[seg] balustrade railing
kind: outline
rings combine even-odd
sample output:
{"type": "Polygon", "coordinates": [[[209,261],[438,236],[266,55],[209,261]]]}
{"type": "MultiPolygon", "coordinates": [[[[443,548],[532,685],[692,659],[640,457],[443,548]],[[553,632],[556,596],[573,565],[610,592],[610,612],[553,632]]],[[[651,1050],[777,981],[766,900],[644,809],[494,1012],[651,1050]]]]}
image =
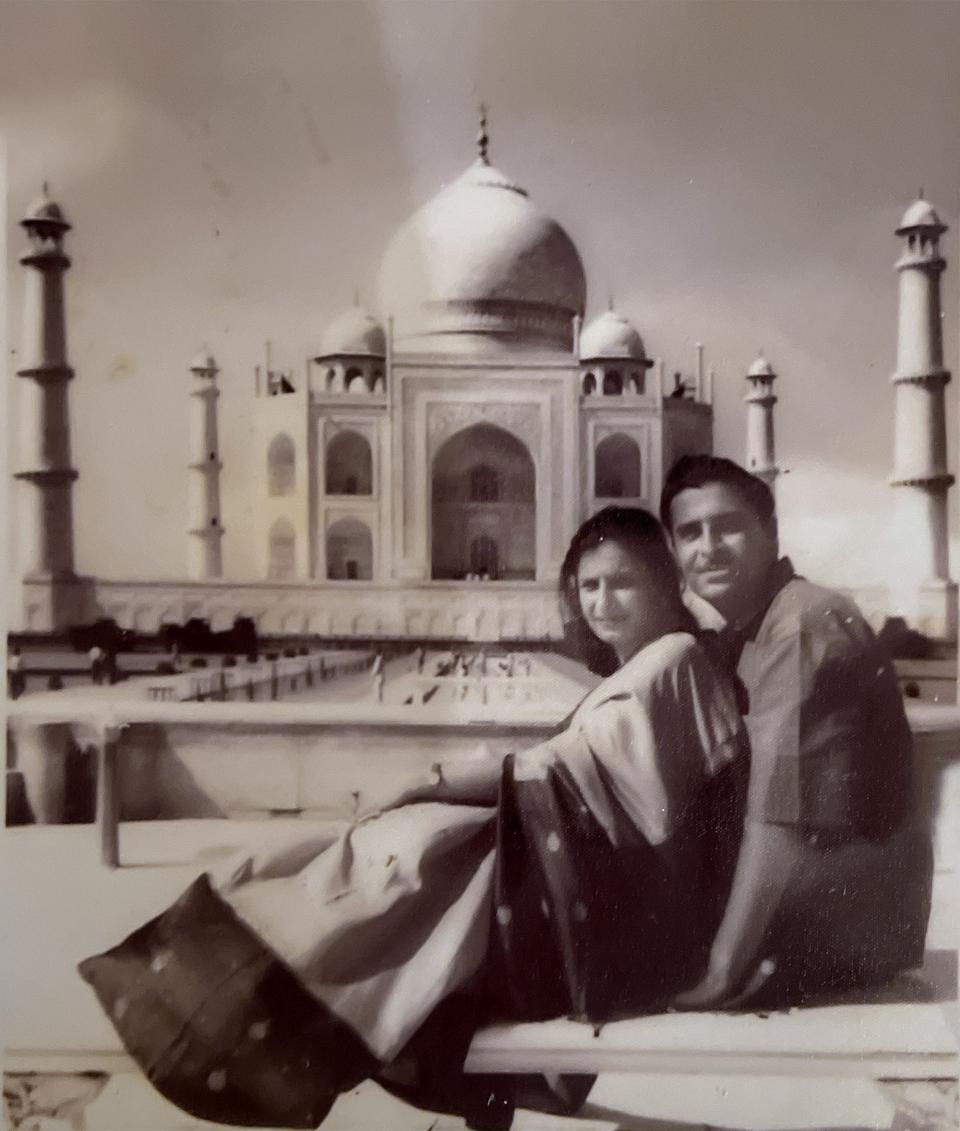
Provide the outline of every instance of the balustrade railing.
{"type": "Polygon", "coordinates": [[[159,702],[226,701],[276,699],[287,693],[301,691],[328,680],[367,670],[375,663],[375,653],[369,653],[362,656],[351,655],[343,659],[334,659],[327,655],[315,655],[280,658],[276,660],[263,660],[210,670],[192,670],[152,679],[146,689],[148,699],[159,702]]]}

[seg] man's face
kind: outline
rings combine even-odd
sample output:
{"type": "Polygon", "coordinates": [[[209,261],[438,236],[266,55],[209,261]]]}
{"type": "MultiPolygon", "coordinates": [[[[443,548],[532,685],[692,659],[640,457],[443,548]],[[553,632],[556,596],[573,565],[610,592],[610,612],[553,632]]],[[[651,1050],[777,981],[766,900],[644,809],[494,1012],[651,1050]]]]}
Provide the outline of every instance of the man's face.
{"type": "Polygon", "coordinates": [[[778,548],[775,524],[764,525],[750,508],[736,490],[723,483],[713,483],[681,491],[671,502],[671,535],[677,559],[687,584],[699,596],[711,603],[729,622],[737,622],[751,615],[762,598],[766,579],[778,556],[778,548]]]}

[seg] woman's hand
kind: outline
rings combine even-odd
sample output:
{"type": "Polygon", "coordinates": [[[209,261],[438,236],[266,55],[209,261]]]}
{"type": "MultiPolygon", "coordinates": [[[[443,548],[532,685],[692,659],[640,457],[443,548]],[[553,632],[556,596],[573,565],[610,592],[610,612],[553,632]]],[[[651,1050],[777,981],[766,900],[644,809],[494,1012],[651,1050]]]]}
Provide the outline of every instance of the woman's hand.
{"type": "Polygon", "coordinates": [[[496,803],[501,772],[502,757],[492,755],[487,752],[476,758],[459,760],[442,764],[436,762],[427,772],[419,771],[409,777],[399,787],[395,785],[380,798],[373,790],[355,794],[357,805],[355,820],[366,820],[383,813],[406,805],[423,802],[440,802],[471,805],[492,805],[496,803]]]}
{"type": "Polygon", "coordinates": [[[406,777],[400,784],[392,783],[381,795],[375,789],[354,793],[357,807],[354,818],[355,822],[369,820],[381,814],[410,804],[440,800],[440,790],[442,779],[437,769],[434,768],[427,772],[419,771],[406,777]]]}

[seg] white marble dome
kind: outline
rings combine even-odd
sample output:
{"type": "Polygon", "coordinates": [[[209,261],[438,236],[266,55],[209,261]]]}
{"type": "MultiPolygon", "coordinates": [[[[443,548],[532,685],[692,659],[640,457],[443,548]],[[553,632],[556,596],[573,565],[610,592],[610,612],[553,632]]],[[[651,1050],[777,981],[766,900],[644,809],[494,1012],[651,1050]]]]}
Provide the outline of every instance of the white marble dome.
{"type": "Polygon", "coordinates": [[[940,232],[946,231],[946,226],[940,218],[934,207],[926,200],[921,197],[912,203],[905,212],[897,229],[897,234],[903,234],[911,229],[920,228],[931,228],[936,229],[940,232]]]}
{"type": "Polygon", "coordinates": [[[631,321],[619,312],[608,309],[596,317],[584,328],[580,340],[580,360],[627,359],[646,362],[646,352],[642,338],[631,321]]]}
{"type": "Polygon", "coordinates": [[[322,340],[319,357],[338,355],[383,357],[386,353],[386,340],[383,328],[373,315],[359,306],[354,306],[336,318],[327,329],[322,340]]]}
{"type": "Polygon", "coordinates": [[[572,349],[572,318],[584,310],[586,289],[584,269],[575,245],[561,226],[532,203],[525,191],[480,158],[410,218],[388,245],[380,270],[380,307],[383,314],[394,316],[396,339],[404,348],[461,352],[482,352],[504,348],[572,349]]]}

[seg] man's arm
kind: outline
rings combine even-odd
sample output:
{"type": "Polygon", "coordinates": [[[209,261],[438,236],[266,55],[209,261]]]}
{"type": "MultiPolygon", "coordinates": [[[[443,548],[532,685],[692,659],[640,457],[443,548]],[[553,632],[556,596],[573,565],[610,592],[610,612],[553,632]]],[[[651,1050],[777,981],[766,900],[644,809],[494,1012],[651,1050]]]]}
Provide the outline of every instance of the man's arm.
{"type": "Polygon", "coordinates": [[[698,985],[678,996],[674,1004],[679,1009],[710,1009],[732,1004],[732,999],[744,997],[744,988],[757,989],[764,978],[757,978],[757,969],[768,930],[802,858],[803,841],[795,827],[747,820],[727,906],[712,947],[707,973],[698,985]]]}

